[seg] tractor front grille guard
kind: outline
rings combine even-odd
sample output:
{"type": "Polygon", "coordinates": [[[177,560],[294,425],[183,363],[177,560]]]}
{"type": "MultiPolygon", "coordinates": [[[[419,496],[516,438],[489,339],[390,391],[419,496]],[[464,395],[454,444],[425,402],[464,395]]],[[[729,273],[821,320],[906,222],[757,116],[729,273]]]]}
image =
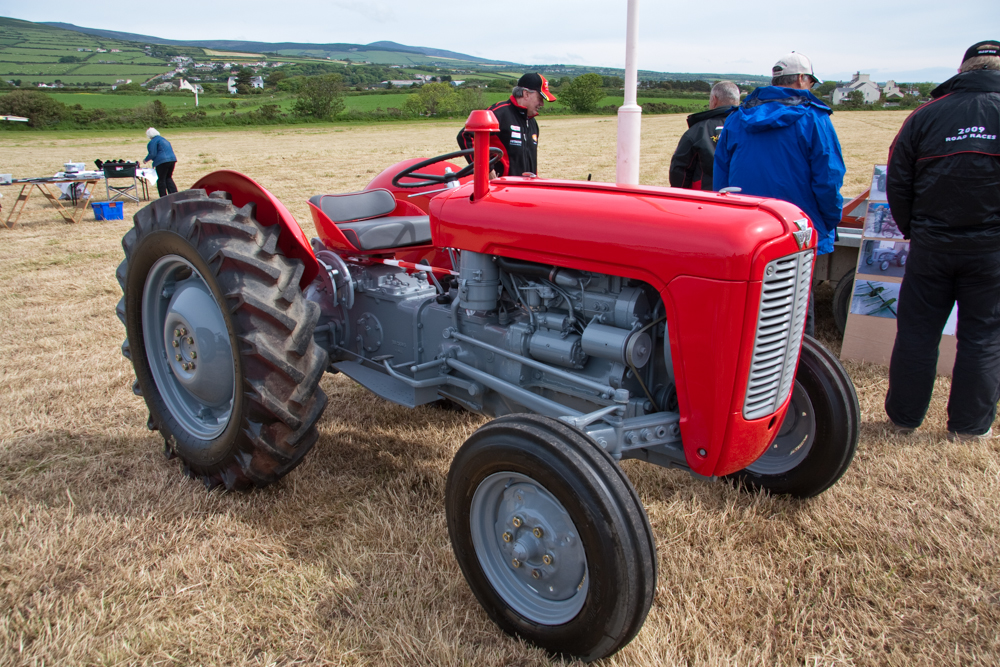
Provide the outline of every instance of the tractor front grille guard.
{"type": "Polygon", "coordinates": [[[814,252],[812,249],[771,261],[765,268],[752,358],[743,413],[745,419],[750,420],[764,417],[775,412],[789,395],[794,377],[807,313],[814,252]]]}

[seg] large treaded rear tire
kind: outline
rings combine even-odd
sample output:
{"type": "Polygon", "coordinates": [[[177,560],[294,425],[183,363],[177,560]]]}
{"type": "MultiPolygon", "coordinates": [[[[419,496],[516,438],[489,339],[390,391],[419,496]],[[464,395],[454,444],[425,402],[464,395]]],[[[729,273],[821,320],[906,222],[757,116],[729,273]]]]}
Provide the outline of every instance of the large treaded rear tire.
{"type": "Polygon", "coordinates": [[[155,201],[134,215],[134,227],[121,240],[126,255],[116,274],[124,294],[116,310],[128,333],[121,352],[132,361],[137,380],[136,393],[142,394],[150,411],[149,426],[163,435],[167,457],[179,456],[186,474],[202,479],[209,489],[221,484],[230,490],[274,483],[298,465],[317,440],[316,424],[328,401],[318,384],[328,363],[328,354],[312,340],[321,309],[304,298],[299,285],[304,268],[300,260],[286,258],[277,246],[280,227],[257,224],[252,204],[237,210],[221,192],[208,197],[203,190],[186,190],[155,201]],[[171,353],[184,352],[194,368],[189,349],[204,347],[197,368],[221,369],[222,382],[216,382],[214,400],[206,401],[198,391],[190,392],[191,374],[180,371],[181,355],[174,364],[171,353]],[[191,340],[171,326],[177,315],[171,296],[190,285],[200,300],[198,308],[187,308],[192,317],[220,323],[216,328],[191,325],[191,340]]]}

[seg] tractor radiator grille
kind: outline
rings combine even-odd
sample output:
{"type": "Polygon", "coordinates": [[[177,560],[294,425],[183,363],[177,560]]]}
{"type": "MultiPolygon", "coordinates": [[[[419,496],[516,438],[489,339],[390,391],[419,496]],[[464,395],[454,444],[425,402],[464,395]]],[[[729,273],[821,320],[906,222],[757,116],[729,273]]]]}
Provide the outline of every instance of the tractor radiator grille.
{"type": "Polygon", "coordinates": [[[765,268],[752,360],[743,412],[745,419],[757,419],[775,412],[788,396],[792,386],[806,318],[814,254],[812,249],[772,261],[765,268]]]}

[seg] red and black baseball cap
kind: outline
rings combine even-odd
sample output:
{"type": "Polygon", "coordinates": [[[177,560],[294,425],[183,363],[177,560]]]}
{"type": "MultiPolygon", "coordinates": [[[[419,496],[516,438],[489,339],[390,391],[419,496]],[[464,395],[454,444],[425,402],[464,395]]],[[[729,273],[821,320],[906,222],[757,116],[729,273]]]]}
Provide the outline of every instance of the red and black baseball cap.
{"type": "Polygon", "coordinates": [[[537,73],[525,73],[518,81],[517,86],[538,92],[549,102],[554,102],[557,98],[549,90],[548,83],[545,77],[537,73]]]}
{"type": "Polygon", "coordinates": [[[1000,41],[994,40],[986,40],[978,43],[972,46],[966,51],[962,63],[972,58],[980,56],[991,56],[996,57],[1000,56],[1000,41]]]}

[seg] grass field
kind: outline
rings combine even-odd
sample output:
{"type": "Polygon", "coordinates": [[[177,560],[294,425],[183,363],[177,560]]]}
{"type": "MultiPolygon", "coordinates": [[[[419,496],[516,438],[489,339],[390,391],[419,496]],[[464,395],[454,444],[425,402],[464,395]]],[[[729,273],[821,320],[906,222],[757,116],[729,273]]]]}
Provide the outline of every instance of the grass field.
{"type": "MultiPolygon", "coordinates": [[[[176,461],[165,461],[159,436],[146,430],[146,408],[130,391],[133,372],[118,350],[125,332],[113,311],[121,293],[114,277],[129,220],[64,225],[46,204],[33,200],[20,227],[0,230],[0,316],[5,333],[0,345],[0,665],[549,665],[550,657],[499,632],[474,600],[450,551],[442,493],[451,456],[483,419],[469,414],[392,406],[339,375],[322,380],[331,401],[319,425],[320,441],[301,466],[272,488],[252,493],[211,493],[181,475],[176,461]]],[[[805,502],[747,494],[632,461],[624,465],[649,514],[658,548],[658,587],[646,625],[629,647],[600,664],[633,667],[668,665],[996,665],[1000,659],[1000,443],[950,444],[943,438],[948,379],[940,378],[926,424],[909,439],[888,435],[882,424],[887,372],[879,366],[848,364],[862,406],[860,451],[844,478],[826,494],[805,502]]],[[[179,157],[175,180],[184,188],[212,169],[231,168],[247,172],[275,194],[313,235],[306,199],[315,194],[356,190],[398,159],[453,151],[456,123],[431,121],[385,125],[326,125],[165,133],[179,157]]],[[[614,181],[615,118],[543,117],[539,172],[546,177],[614,181]]],[[[23,176],[51,173],[68,160],[136,154],[146,145],[141,131],[0,134],[1,171],[23,176]]],[[[863,191],[906,112],[852,112],[833,115],[848,166],[845,198],[863,191]]],[[[685,125],[683,114],[643,118],[642,183],[665,185],[670,156],[685,125]]],[[[835,350],[839,348],[829,313],[830,289],[817,291],[820,338],[835,350]]],[[[17,191],[3,187],[5,210],[17,191]]]]}

